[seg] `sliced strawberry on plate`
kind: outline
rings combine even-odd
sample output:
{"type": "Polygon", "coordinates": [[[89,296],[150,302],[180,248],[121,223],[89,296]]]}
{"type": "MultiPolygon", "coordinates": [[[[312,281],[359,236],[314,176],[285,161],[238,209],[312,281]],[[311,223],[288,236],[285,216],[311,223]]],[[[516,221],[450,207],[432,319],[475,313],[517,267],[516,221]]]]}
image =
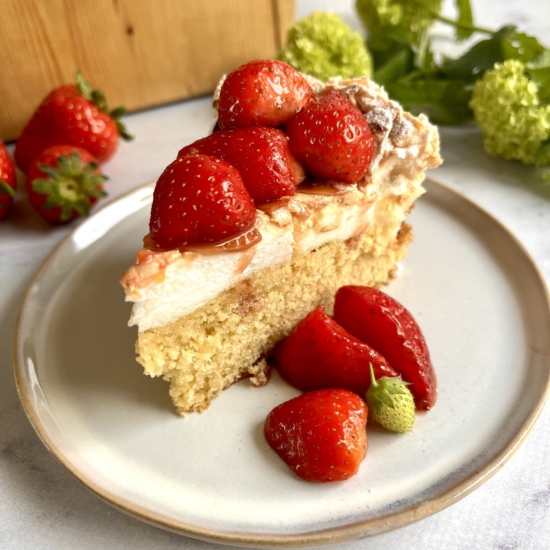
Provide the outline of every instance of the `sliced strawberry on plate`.
{"type": "Polygon", "coordinates": [[[15,167],[14,163],[9,154],[3,142],[0,140],[0,220],[7,216],[12,207],[15,194],[17,181],[15,167]]]}
{"type": "Polygon", "coordinates": [[[202,243],[212,243],[228,239],[253,227],[255,222],[256,212],[252,199],[244,186],[238,170],[231,165],[219,159],[204,155],[191,155],[180,157],[168,166],[158,180],[154,192],[150,223],[151,236],[158,246],[169,249],[202,243]]]}
{"type": "Polygon", "coordinates": [[[76,85],[64,85],[52,91],[42,102],[24,129],[16,144],[15,159],[18,167],[26,173],[34,159],[47,148],[54,145],[71,145],[85,149],[90,152],[97,162],[103,163],[111,157],[117,149],[119,138],[131,139],[119,119],[125,112],[123,106],[109,111],[104,95],[100,90],[95,90],[78,72],[76,85]]]}
{"type": "Polygon", "coordinates": [[[221,130],[205,138],[201,139],[182,149],[179,153],[178,157],[195,154],[202,154],[221,159],[229,163],[239,170],[244,184],[256,204],[261,204],[270,202],[294,195],[296,186],[304,179],[305,175],[302,168],[296,161],[290,151],[287,138],[283,132],[274,128],[264,127],[248,127],[244,128],[221,130]]]}
{"type": "Polygon", "coordinates": [[[344,286],[338,290],[335,300],[334,317],[336,322],[357,338],[371,346],[384,356],[405,381],[410,383],[409,388],[414,397],[417,409],[429,409],[435,404],[437,393],[436,376],[431,362],[428,348],[422,332],[410,312],[394,299],[381,291],[372,288],[360,286],[344,286]]]}
{"type": "Polygon", "coordinates": [[[278,406],[269,413],[264,425],[264,434],[269,445],[298,476],[308,481],[321,482],[341,481],[349,478],[356,474],[367,450],[367,439],[366,426],[368,409],[364,401],[354,393],[340,389],[326,389],[303,394],[278,406]]]}
{"type": "Polygon", "coordinates": [[[27,189],[31,203],[38,212],[48,221],[65,223],[80,216],[87,216],[92,205],[100,198],[106,195],[102,185],[107,178],[102,174],[94,157],[86,150],[68,145],[62,145],[48,148],[38,156],[30,167],[27,178],[27,189]]]}
{"type": "Polygon", "coordinates": [[[233,128],[258,125],[275,127],[286,124],[299,110],[307,106],[314,99],[314,94],[309,84],[302,75],[291,66],[277,60],[256,60],[248,63],[240,67],[228,75],[221,88],[218,109],[218,121],[221,128],[233,128]]]}
{"type": "Polygon", "coordinates": [[[280,373],[285,380],[302,391],[308,391],[326,388],[342,388],[354,392],[363,397],[370,386],[371,380],[369,364],[373,365],[376,377],[396,377],[397,374],[382,355],[347,332],[325,313],[323,308],[319,307],[301,321],[290,335],[278,345],[275,351],[275,362],[280,373]]]}
{"type": "Polygon", "coordinates": [[[342,93],[337,91],[329,91],[317,102],[313,102],[294,117],[289,123],[286,130],[290,140],[290,147],[295,156],[304,166],[308,172],[317,177],[345,183],[359,182],[364,178],[372,160],[374,143],[373,137],[369,126],[360,110],[342,93]]]}

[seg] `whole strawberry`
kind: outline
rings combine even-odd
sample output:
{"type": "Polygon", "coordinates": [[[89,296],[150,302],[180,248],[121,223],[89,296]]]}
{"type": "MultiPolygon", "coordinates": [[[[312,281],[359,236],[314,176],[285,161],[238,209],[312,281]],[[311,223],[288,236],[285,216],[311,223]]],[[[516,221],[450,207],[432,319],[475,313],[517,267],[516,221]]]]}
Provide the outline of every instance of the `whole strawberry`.
{"type": "Polygon", "coordinates": [[[337,91],[329,91],[317,102],[312,102],[309,106],[298,113],[289,123],[286,130],[290,140],[290,147],[298,161],[302,163],[308,172],[317,177],[344,183],[359,182],[364,178],[372,160],[374,143],[373,137],[369,126],[360,110],[342,93],[337,91]]]}
{"type": "Polygon", "coordinates": [[[0,219],[6,217],[12,206],[15,195],[17,181],[15,167],[13,162],[3,142],[0,141],[0,219]]]}
{"type": "Polygon", "coordinates": [[[68,222],[80,216],[87,216],[92,205],[100,198],[106,195],[103,189],[103,183],[107,178],[100,172],[96,159],[86,150],[68,145],[57,145],[47,149],[38,156],[30,167],[27,178],[27,188],[30,201],[39,214],[50,222],[63,223],[68,222]]]}
{"type": "Polygon", "coordinates": [[[369,389],[366,393],[366,399],[370,412],[371,418],[387,430],[399,433],[406,433],[412,430],[415,417],[415,406],[413,396],[407,387],[408,383],[396,378],[383,377],[376,381],[373,369],[371,364],[370,370],[371,378],[371,385],[369,389]]]}
{"type": "Polygon", "coordinates": [[[430,409],[435,404],[437,396],[436,376],[431,361],[428,347],[420,328],[410,312],[399,302],[382,291],[363,286],[343,286],[336,292],[334,311],[334,320],[355,337],[371,346],[384,356],[405,381],[410,383],[410,389],[414,397],[417,409],[430,409]]]}
{"type": "Polygon", "coordinates": [[[371,383],[369,365],[374,363],[377,376],[387,376],[394,377],[398,375],[379,353],[347,332],[325,313],[323,307],[318,307],[297,325],[291,334],[278,345],[275,351],[275,362],[282,377],[288,382],[302,391],[308,391],[329,388],[342,388],[364,396],[371,383]]]}
{"type": "Polygon", "coordinates": [[[101,164],[109,159],[117,149],[119,136],[126,140],[131,139],[119,119],[126,112],[122,106],[109,112],[104,95],[101,91],[93,89],[80,73],[77,73],[77,85],[64,85],[54,90],[45,98],[23,130],[16,144],[15,159],[17,166],[27,174],[31,164],[38,155],[47,148],[54,145],[71,145],[85,149],[101,164]]]}
{"type": "Polygon", "coordinates": [[[308,481],[321,482],[341,481],[349,478],[356,474],[367,450],[366,424],[368,409],[364,401],[354,393],[340,389],[327,389],[305,393],[280,405],[270,412],[265,422],[264,433],[268,444],[298,476],[308,481]]]}
{"type": "Polygon", "coordinates": [[[309,84],[301,74],[288,64],[274,60],[256,60],[248,63],[240,67],[228,75],[221,87],[218,108],[218,123],[221,128],[233,128],[258,125],[265,126],[278,126],[286,124],[301,109],[307,106],[315,97],[309,84]]]}
{"type": "Polygon", "coordinates": [[[302,168],[296,161],[290,151],[287,138],[283,132],[274,128],[257,126],[244,128],[221,130],[186,147],[179,152],[178,156],[184,156],[192,154],[203,154],[224,160],[239,170],[244,184],[256,205],[270,202],[294,195],[296,186],[302,181],[305,175],[302,168]]]}
{"type": "Polygon", "coordinates": [[[252,199],[245,188],[238,170],[229,164],[219,159],[204,155],[191,155],[180,157],[168,166],[158,180],[154,192],[150,223],[151,236],[158,247],[170,249],[196,244],[211,243],[226,240],[253,227],[255,222],[256,210],[252,199]]]}

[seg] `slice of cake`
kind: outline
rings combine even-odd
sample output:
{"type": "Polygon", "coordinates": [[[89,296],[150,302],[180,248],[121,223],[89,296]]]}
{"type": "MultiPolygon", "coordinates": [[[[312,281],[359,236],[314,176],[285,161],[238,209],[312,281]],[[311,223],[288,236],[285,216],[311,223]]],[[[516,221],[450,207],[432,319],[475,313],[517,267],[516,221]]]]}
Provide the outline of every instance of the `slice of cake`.
{"type": "MultiPolygon", "coordinates": [[[[252,189],[261,177],[246,179],[247,167],[236,157],[235,163],[256,207],[253,222],[243,222],[239,233],[219,242],[208,236],[201,241],[180,240],[178,246],[159,245],[156,229],[168,230],[154,201],[150,235],[145,240],[145,248],[138,252],[136,263],[121,277],[127,300],[134,302],[130,325],[138,325],[137,360],[149,376],[161,376],[170,383],[170,394],[179,414],[206,410],[212,399],[232,384],[247,376],[255,386],[267,383],[269,351],[311,311],[322,304],[330,314],[336,290],[343,285],[382,286],[397,274],[396,263],[404,257],[412,234],[404,220],[421,193],[425,170],[440,165],[438,133],[425,117],[413,117],[389,99],[383,89],[367,79],[344,80],[331,78],[326,84],[307,78],[314,95],[283,122],[287,129],[293,154],[279,163],[295,180],[290,192],[287,186],[280,196],[260,205],[263,190],[252,189]],[[333,162],[329,155],[303,153],[290,128],[302,126],[292,120],[331,92],[340,92],[360,113],[370,128],[370,147],[359,149],[366,166],[360,178],[353,180],[355,167],[333,178],[320,173],[333,162]],[[294,185],[303,178],[298,165],[304,166],[309,175],[305,182],[294,185]],[[320,169],[309,163],[308,155],[317,157],[320,169]]],[[[178,161],[188,162],[192,155],[216,155],[215,132],[206,145],[200,139],[195,150],[186,148],[178,161]]],[[[335,150],[317,138],[318,150],[335,150]]],[[[223,86],[214,99],[216,108],[223,99],[223,86]]],[[[180,197],[177,205],[168,204],[167,208],[180,208],[188,197],[180,197]]],[[[261,124],[281,127],[280,118],[271,123],[260,120],[261,124]]],[[[246,153],[252,165],[261,155],[246,153]]],[[[334,147],[348,137],[334,137],[334,147]]],[[[224,115],[225,127],[234,128],[224,115]]],[[[235,129],[224,135],[233,138],[235,129]]],[[[172,173],[167,169],[163,181],[172,173]]],[[[188,211],[178,210],[184,218],[188,211]]]]}

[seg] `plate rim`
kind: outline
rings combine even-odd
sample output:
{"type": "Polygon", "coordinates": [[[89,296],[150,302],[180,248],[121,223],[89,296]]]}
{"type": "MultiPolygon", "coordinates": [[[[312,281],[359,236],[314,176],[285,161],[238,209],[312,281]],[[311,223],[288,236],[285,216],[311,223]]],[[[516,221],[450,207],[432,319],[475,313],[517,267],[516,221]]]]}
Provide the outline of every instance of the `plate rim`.
{"type": "MultiPolygon", "coordinates": [[[[16,387],[24,410],[32,426],[42,443],[60,464],[83,486],[93,494],[111,506],[146,523],[183,535],[209,542],[254,547],[299,547],[336,544],[379,534],[402,527],[430,516],[454,504],[472,492],[488,480],[506,464],[526,440],[539,418],[550,395],[550,368],[547,375],[545,388],[517,432],[500,452],[481,467],[443,493],[404,510],[381,517],[368,519],[351,524],[308,533],[284,535],[270,535],[251,533],[242,533],[204,528],[166,517],[111,493],[88,478],[74,466],[48,434],[30,398],[23,360],[19,351],[23,320],[34,286],[43,276],[56,255],[80,228],[100,213],[153,185],[155,179],[125,193],[96,211],[92,216],[76,226],[51,251],[33,277],[27,288],[18,313],[13,342],[13,361],[16,387]]],[[[425,181],[452,194],[480,212],[511,240],[523,255],[539,282],[550,318],[550,291],[542,273],[525,247],[505,225],[483,207],[453,188],[429,177],[425,181]]],[[[125,216],[119,219],[117,223],[123,220],[125,216]]]]}

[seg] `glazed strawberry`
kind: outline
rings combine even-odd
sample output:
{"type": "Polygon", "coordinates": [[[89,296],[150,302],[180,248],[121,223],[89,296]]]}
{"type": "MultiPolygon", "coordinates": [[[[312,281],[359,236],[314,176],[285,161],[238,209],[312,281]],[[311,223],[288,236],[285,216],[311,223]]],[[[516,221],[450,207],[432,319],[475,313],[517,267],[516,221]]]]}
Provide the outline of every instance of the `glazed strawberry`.
{"type": "Polygon", "coordinates": [[[158,246],[171,249],[194,244],[216,242],[228,239],[253,227],[255,221],[256,211],[252,199],[246,190],[237,169],[224,161],[205,155],[190,155],[180,157],[168,166],[158,180],[155,188],[150,221],[151,236],[158,246]]]}
{"type": "Polygon", "coordinates": [[[430,409],[435,403],[437,394],[436,379],[426,342],[418,325],[411,314],[399,302],[382,292],[373,288],[358,286],[344,286],[337,291],[335,302],[333,319],[351,334],[374,348],[385,357],[406,382],[410,383],[409,388],[414,397],[417,409],[430,409]]]}
{"type": "Polygon", "coordinates": [[[354,183],[363,179],[372,160],[374,143],[373,137],[369,126],[360,110],[341,92],[329,91],[317,102],[312,103],[289,122],[286,130],[290,140],[290,147],[295,156],[304,166],[308,172],[317,177],[345,183],[354,183]]]}
{"type": "Polygon", "coordinates": [[[270,202],[294,195],[296,186],[306,177],[303,170],[291,154],[285,134],[279,130],[267,127],[250,127],[244,128],[221,130],[182,149],[177,156],[184,156],[192,154],[203,154],[224,160],[239,169],[244,185],[256,204],[261,204],[270,202]]]}
{"type": "Polygon", "coordinates": [[[370,386],[371,380],[369,366],[371,362],[374,366],[376,377],[394,377],[398,375],[379,353],[347,332],[325,313],[323,307],[319,307],[301,321],[290,335],[278,345],[275,351],[275,362],[280,373],[285,380],[302,391],[308,391],[327,388],[342,388],[354,392],[363,397],[370,386]]]}
{"type": "Polygon", "coordinates": [[[304,77],[291,66],[279,61],[271,60],[259,60],[250,62],[240,67],[228,75],[221,88],[218,109],[218,121],[221,128],[233,128],[258,125],[275,127],[286,124],[301,109],[307,106],[314,97],[313,91],[304,77]]]}
{"type": "Polygon", "coordinates": [[[95,89],[78,73],[76,85],[64,85],[52,91],[43,101],[25,127],[16,145],[15,158],[18,167],[26,173],[34,159],[47,148],[54,145],[71,145],[85,149],[99,162],[103,163],[111,157],[117,149],[119,137],[127,140],[131,139],[119,119],[126,112],[122,106],[109,112],[103,92],[95,89]]]}
{"type": "Polygon", "coordinates": [[[102,174],[94,157],[86,150],[68,145],[61,145],[48,148],[38,156],[30,167],[27,178],[27,188],[30,201],[36,210],[46,219],[52,222],[67,222],[80,216],[87,216],[92,205],[100,198],[106,195],[103,189],[103,183],[107,178],[102,174]]]}
{"type": "Polygon", "coordinates": [[[0,140],[0,219],[3,219],[11,209],[15,195],[16,185],[17,184],[16,173],[14,164],[3,142],[0,140]]]}
{"type": "Polygon", "coordinates": [[[367,450],[366,424],[368,409],[364,401],[354,393],[340,389],[325,389],[303,394],[278,406],[269,413],[264,426],[264,433],[268,444],[298,476],[308,481],[322,482],[341,481],[349,478],[356,474],[367,450]]]}

